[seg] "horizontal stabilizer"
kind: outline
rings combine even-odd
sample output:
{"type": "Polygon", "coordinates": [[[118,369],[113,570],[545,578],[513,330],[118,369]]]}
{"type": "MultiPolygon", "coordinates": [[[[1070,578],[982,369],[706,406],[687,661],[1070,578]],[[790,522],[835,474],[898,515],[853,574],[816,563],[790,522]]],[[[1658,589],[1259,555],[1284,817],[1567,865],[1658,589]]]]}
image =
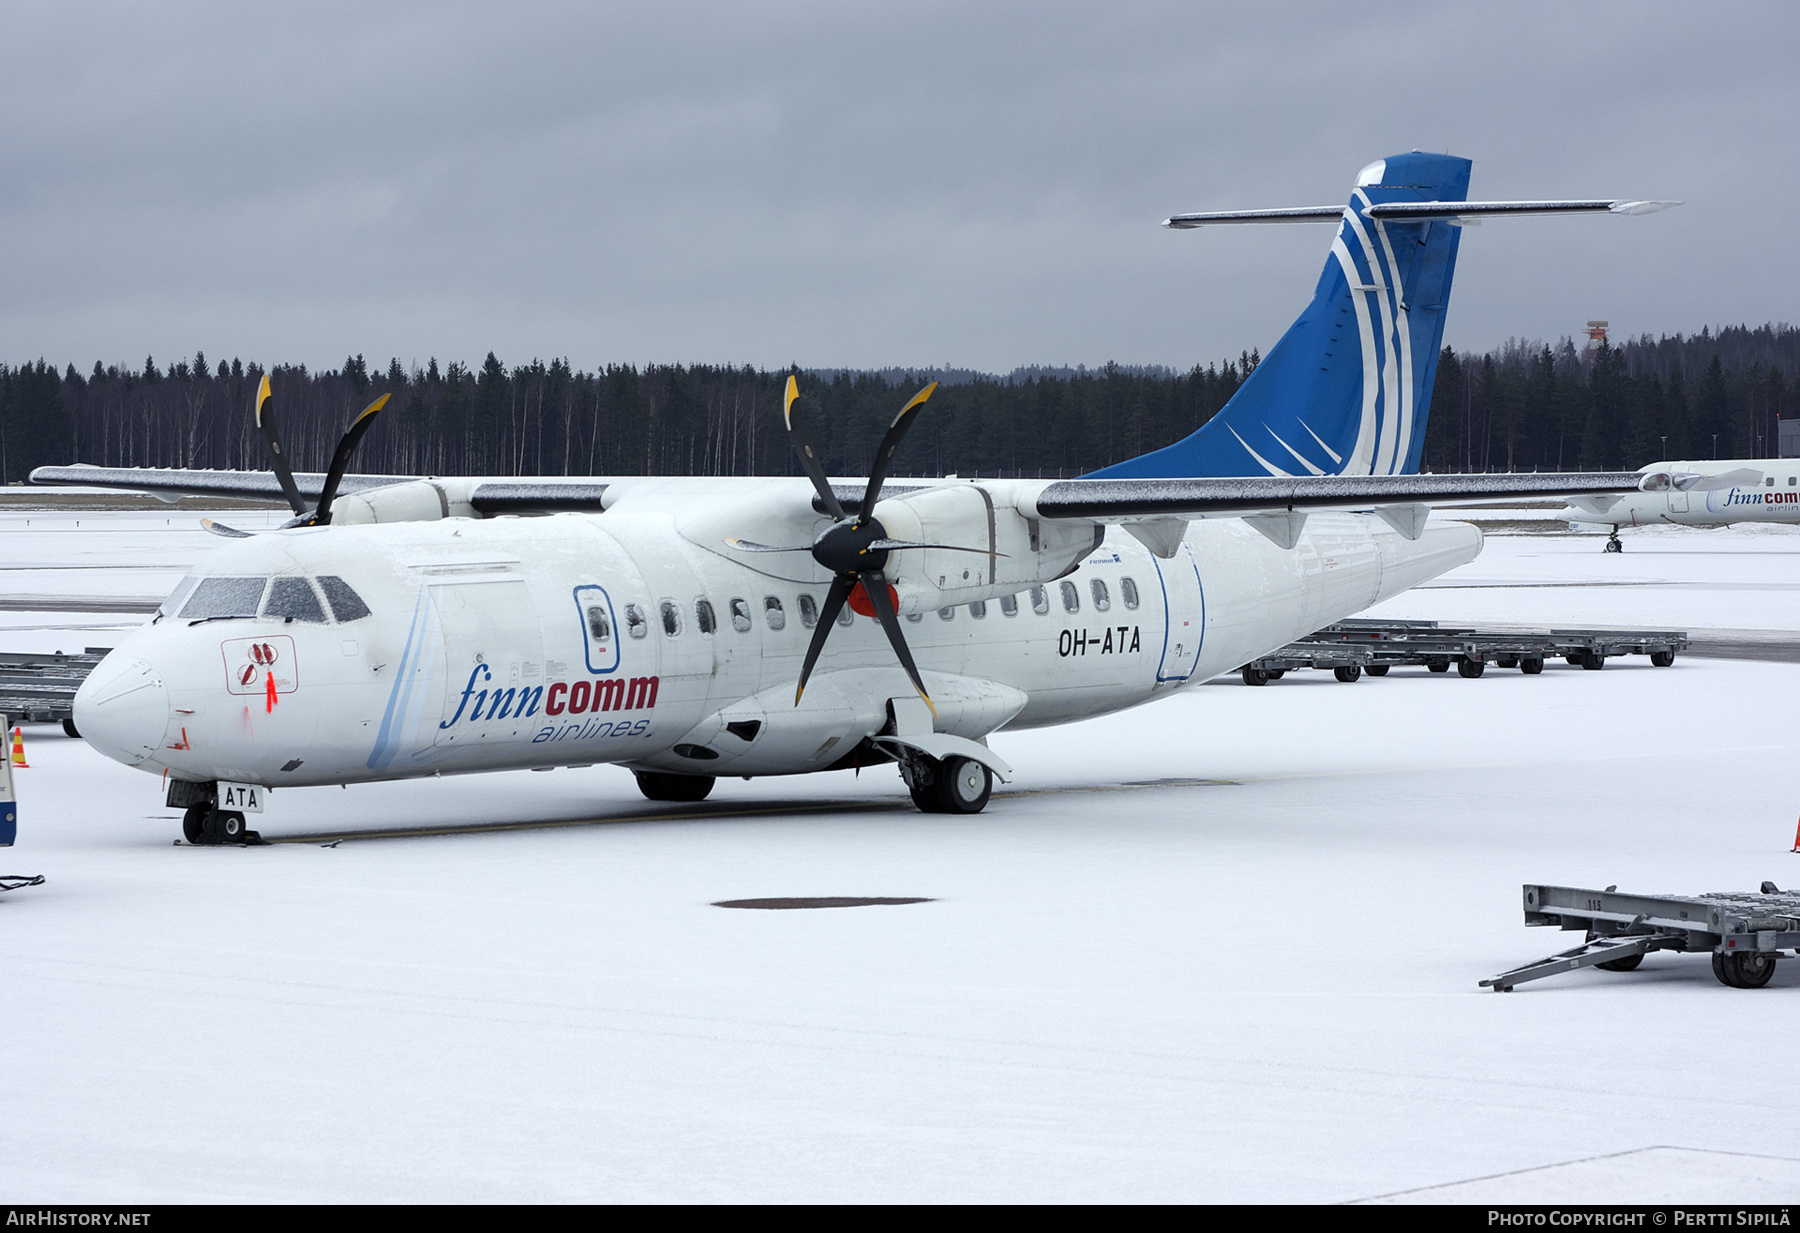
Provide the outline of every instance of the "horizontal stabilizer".
{"type": "MultiPolygon", "coordinates": [[[[1608,199],[1600,200],[1484,202],[1435,201],[1415,202],[1383,202],[1367,206],[1363,212],[1367,217],[1399,222],[1442,220],[1465,222],[1501,217],[1601,214],[1644,215],[1682,204],[1677,201],[1657,201],[1608,199]]],[[[1322,206],[1180,214],[1164,220],[1164,226],[1176,229],[1189,229],[1211,225],[1259,223],[1336,223],[1345,217],[1345,206],[1322,206]]]]}
{"type": "Polygon", "coordinates": [[[1196,213],[1177,215],[1164,220],[1163,226],[1175,229],[1190,229],[1208,225],[1262,223],[1320,223],[1340,221],[1345,213],[1342,205],[1196,213]]]}

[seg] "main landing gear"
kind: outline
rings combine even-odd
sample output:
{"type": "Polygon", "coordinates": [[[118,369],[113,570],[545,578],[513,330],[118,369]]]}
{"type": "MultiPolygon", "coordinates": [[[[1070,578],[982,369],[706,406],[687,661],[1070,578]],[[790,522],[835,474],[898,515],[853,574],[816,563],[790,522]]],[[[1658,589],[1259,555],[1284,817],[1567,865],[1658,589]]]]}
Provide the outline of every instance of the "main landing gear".
{"type": "Polygon", "coordinates": [[[1603,548],[1604,553],[1622,553],[1622,544],[1618,535],[1618,528],[1614,526],[1610,535],[1603,548]]]}
{"type": "Polygon", "coordinates": [[[930,813],[973,814],[983,810],[991,797],[993,782],[992,770],[977,761],[957,756],[939,760],[908,750],[900,757],[900,771],[915,804],[921,811],[930,813]]]}
{"type": "Polygon", "coordinates": [[[204,846],[225,844],[254,845],[263,843],[260,834],[247,828],[245,814],[235,811],[221,811],[209,803],[198,803],[188,807],[183,816],[183,834],[189,843],[204,846]]]}

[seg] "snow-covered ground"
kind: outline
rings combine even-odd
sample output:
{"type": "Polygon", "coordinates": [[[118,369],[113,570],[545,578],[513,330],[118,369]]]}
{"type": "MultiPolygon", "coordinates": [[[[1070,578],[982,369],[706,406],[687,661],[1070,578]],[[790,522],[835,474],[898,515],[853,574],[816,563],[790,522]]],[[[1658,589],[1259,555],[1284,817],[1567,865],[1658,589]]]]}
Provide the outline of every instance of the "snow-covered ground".
{"type": "MultiPolygon", "coordinates": [[[[914,813],[893,770],[721,785],[695,818],[658,821],[625,772],[600,768],[277,793],[257,825],[270,838],[348,827],[600,820],[604,823],[448,837],[223,849],[184,847],[156,783],[45,727],[28,728],[19,846],[0,854],[0,872],[47,874],[46,885],[1,896],[0,1198],[10,1202],[270,1200],[1350,1200],[1396,1194],[1431,1201],[1785,1201],[1800,1183],[1800,1164],[1770,1119],[1800,1096],[1782,1060],[1800,977],[1792,958],[1759,993],[1722,988],[1703,957],[1653,955],[1636,974],[1575,973],[1495,997],[1478,979],[1566,946],[1572,936],[1522,927],[1519,885],[1527,880],[1689,893],[1800,879],[1793,843],[1800,739],[1782,701],[1800,690],[1800,665],[1684,658],[1665,670],[1639,659],[1470,680],[1406,669],[1349,686],[1306,672],[1260,690],[1224,682],[1103,721],[994,738],[1018,780],[972,819],[914,813]],[[715,900],[809,895],[930,897],[928,904],[814,911],[728,911],[715,900]]],[[[1800,534],[1668,530],[1628,536],[1625,554],[1601,555],[1598,537],[1497,534],[1471,566],[1385,606],[1387,616],[1800,631],[1800,534]]],[[[58,513],[1,513],[0,651],[108,645],[133,615],[28,610],[27,595],[156,598],[209,541],[186,515],[58,513]]]]}

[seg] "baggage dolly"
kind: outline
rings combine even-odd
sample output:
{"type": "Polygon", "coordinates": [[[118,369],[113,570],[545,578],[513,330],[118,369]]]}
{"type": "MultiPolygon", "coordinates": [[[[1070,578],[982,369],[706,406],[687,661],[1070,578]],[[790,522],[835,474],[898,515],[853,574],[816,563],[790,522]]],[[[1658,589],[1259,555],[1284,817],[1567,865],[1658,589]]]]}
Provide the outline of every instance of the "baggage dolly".
{"type": "Polygon", "coordinates": [[[1656,667],[1667,667],[1690,645],[1686,632],[1659,630],[1558,629],[1458,626],[1429,621],[1384,621],[1357,619],[1337,622],[1242,666],[1240,672],[1246,685],[1263,685],[1301,668],[1331,669],[1338,680],[1350,684],[1365,674],[1379,678],[1396,666],[1423,666],[1433,673],[1447,672],[1452,665],[1463,678],[1480,677],[1489,664],[1533,675],[1541,673],[1547,660],[1559,659],[1587,670],[1602,670],[1607,659],[1636,654],[1647,655],[1656,667]]]}
{"type": "Polygon", "coordinates": [[[1719,892],[1696,896],[1620,894],[1614,885],[1601,890],[1527,884],[1522,889],[1525,925],[1587,931],[1587,941],[1580,946],[1478,982],[1499,992],[1509,992],[1522,983],[1591,966],[1619,972],[1633,971],[1651,951],[1711,952],[1713,973],[1724,986],[1747,989],[1764,987],[1772,977],[1780,950],[1800,950],[1800,893],[1780,891],[1773,882],[1764,882],[1758,894],[1719,892]]]}
{"type": "Polygon", "coordinates": [[[72,703],[75,695],[87,676],[111,649],[89,647],[79,654],[0,654],[0,710],[9,713],[15,722],[49,723],[60,722],[71,739],[78,736],[73,720],[72,703]]]}

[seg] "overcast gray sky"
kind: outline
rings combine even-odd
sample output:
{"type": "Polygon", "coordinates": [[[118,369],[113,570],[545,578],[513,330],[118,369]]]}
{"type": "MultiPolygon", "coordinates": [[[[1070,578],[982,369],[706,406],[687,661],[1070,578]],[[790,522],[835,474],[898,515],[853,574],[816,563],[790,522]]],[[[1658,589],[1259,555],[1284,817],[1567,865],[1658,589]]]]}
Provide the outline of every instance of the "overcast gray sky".
{"type": "Polygon", "coordinates": [[[1330,243],[1326,227],[1167,231],[1157,224],[1174,211],[1342,203],[1363,163],[1414,147],[1473,158],[1472,197],[1617,196],[1685,199],[1683,208],[1641,218],[1566,218],[1492,223],[1465,234],[1446,338],[1464,349],[1573,332],[1592,316],[1633,334],[1798,318],[1800,6],[1793,3],[1287,4],[489,4],[210,4],[0,3],[0,280],[0,359],[167,361],[194,353],[335,366],[350,352],[406,361],[500,358],[826,365],[1190,364],[1272,344],[1305,303],[1330,243]]]}

